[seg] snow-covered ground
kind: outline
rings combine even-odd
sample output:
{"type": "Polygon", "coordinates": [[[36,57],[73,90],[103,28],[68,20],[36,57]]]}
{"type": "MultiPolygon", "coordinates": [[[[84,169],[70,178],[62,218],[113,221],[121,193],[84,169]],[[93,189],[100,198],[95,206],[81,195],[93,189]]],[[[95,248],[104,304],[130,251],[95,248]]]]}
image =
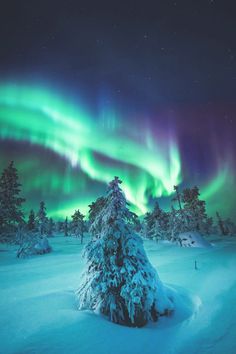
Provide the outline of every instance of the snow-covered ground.
{"type": "Polygon", "coordinates": [[[77,311],[75,304],[74,290],[78,287],[84,264],[81,254],[82,247],[78,240],[72,238],[56,237],[49,240],[53,248],[53,253],[40,256],[36,256],[26,259],[16,259],[12,246],[0,245],[0,353],[37,354],[57,353],[100,354],[167,354],[171,353],[192,354],[196,353],[223,354],[236,354],[236,237],[222,241],[216,240],[214,246],[209,248],[183,248],[165,243],[157,243],[153,241],[145,241],[145,247],[150,260],[157,270],[161,280],[175,290],[178,298],[176,311],[171,318],[162,318],[155,324],[151,324],[141,329],[124,327],[113,324],[104,318],[90,313],[77,311]],[[198,270],[195,269],[195,260],[198,270]]]}

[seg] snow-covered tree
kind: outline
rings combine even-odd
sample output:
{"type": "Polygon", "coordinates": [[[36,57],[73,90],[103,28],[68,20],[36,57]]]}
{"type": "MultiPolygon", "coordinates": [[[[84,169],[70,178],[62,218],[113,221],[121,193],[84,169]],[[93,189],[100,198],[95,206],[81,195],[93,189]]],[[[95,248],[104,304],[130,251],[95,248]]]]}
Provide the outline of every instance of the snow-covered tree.
{"type": "Polygon", "coordinates": [[[27,257],[33,253],[33,248],[36,243],[38,239],[38,235],[31,230],[31,231],[28,230],[28,226],[27,224],[26,228],[23,226],[19,226],[16,233],[16,242],[18,246],[17,252],[16,254],[17,258],[23,258],[27,257]]]}
{"type": "Polygon", "coordinates": [[[87,270],[84,275],[82,283],[77,292],[78,302],[79,309],[90,309],[101,313],[107,316],[113,322],[129,326],[143,327],[149,320],[156,321],[159,315],[168,315],[173,308],[173,304],[167,296],[155,270],[150,263],[144,250],[142,240],[134,231],[130,224],[132,218],[132,214],[127,207],[127,202],[124,194],[119,186],[121,182],[117,176],[110,183],[103,207],[97,215],[93,223],[101,225],[101,230],[87,245],[85,249],[85,254],[87,261],[87,270]]]}
{"type": "Polygon", "coordinates": [[[17,243],[19,244],[19,248],[17,252],[17,257],[21,258],[29,256],[35,254],[42,254],[50,252],[52,248],[49,244],[47,236],[52,236],[54,225],[52,218],[48,220],[46,210],[45,203],[42,201],[38,212],[36,217],[32,209],[30,212],[28,221],[25,227],[18,227],[17,236],[17,243]]]}
{"type": "Polygon", "coordinates": [[[99,218],[97,218],[101,210],[104,206],[106,201],[104,197],[98,197],[97,200],[90,205],[89,206],[89,219],[88,217],[89,224],[88,226],[90,234],[95,237],[100,234],[101,230],[101,226],[99,218]]]}
{"type": "Polygon", "coordinates": [[[183,210],[185,218],[185,222],[187,223],[188,231],[197,231],[204,235],[208,233],[208,227],[209,223],[208,218],[206,211],[205,201],[199,199],[200,194],[197,186],[194,186],[196,187],[184,189],[181,196],[181,199],[184,206],[183,210]]]}
{"type": "Polygon", "coordinates": [[[144,238],[149,238],[149,230],[151,229],[152,225],[152,219],[151,212],[147,212],[144,217],[142,223],[141,236],[144,238]]]}
{"type": "Polygon", "coordinates": [[[81,241],[82,244],[83,240],[85,229],[84,215],[79,210],[76,210],[72,216],[71,229],[72,234],[76,237],[80,237],[81,241]]]}
{"type": "Polygon", "coordinates": [[[46,236],[41,236],[38,240],[38,242],[34,245],[33,249],[33,253],[40,255],[51,252],[52,251],[52,247],[50,245],[48,240],[46,236]]]}
{"type": "Polygon", "coordinates": [[[219,234],[226,236],[236,236],[236,226],[235,224],[230,218],[224,219],[223,220],[219,213],[220,212],[216,212],[217,222],[218,230],[219,234]]]}
{"type": "Polygon", "coordinates": [[[48,220],[46,210],[45,202],[41,200],[39,210],[37,214],[37,224],[40,235],[45,235],[47,232],[48,220]]]}
{"type": "Polygon", "coordinates": [[[36,225],[35,214],[33,210],[31,208],[29,215],[27,223],[27,229],[30,231],[35,231],[36,229],[36,225]]]}
{"type": "Polygon", "coordinates": [[[188,231],[187,225],[186,225],[183,213],[183,210],[178,209],[176,210],[172,205],[169,215],[169,222],[168,237],[170,240],[175,242],[176,240],[178,243],[178,235],[184,232],[188,231]]]}
{"type": "Polygon", "coordinates": [[[20,258],[24,258],[33,255],[38,254],[40,255],[51,252],[52,249],[50,245],[46,236],[45,235],[41,236],[40,237],[39,233],[34,230],[29,231],[26,225],[21,225],[20,227],[19,225],[16,235],[16,239],[17,243],[19,246],[17,252],[17,257],[20,258]]]}
{"type": "Polygon", "coordinates": [[[25,200],[24,198],[20,197],[21,189],[21,185],[18,179],[18,173],[12,160],[9,165],[3,172],[0,178],[0,233],[1,235],[0,239],[3,239],[9,233],[15,232],[20,224],[24,222],[24,215],[22,209],[22,205],[25,200]]]}
{"type": "Polygon", "coordinates": [[[166,239],[168,238],[169,222],[169,213],[163,211],[160,207],[158,202],[156,201],[154,208],[152,212],[147,213],[144,219],[143,230],[142,234],[143,233],[144,237],[155,240],[166,239]]]}

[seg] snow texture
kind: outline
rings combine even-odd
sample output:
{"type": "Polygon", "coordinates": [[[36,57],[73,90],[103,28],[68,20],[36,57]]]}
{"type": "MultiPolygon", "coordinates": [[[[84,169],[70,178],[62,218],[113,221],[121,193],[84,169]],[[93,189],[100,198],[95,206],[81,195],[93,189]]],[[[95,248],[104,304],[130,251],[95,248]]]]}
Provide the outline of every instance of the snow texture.
{"type": "Polygon", "coordinates": [[[150,323],[144,328],[132,328],[116,325],[88,311],[76,311],[74,295],[75,287],[85,265],[81,253],[83,248],[79,239],[54,236],[50,241],[54,251],[42,257],[34,256],[22,259],[17,259],[14,252],[18,249],[15,245],[0,245],[0,318],[1,354],[52,354],[144,354],[236,354],[236,306],[235,302],[236,292],[236,278],[235,274],[236,264],[236,238],[225,238],[221,242],[218,237],[212,238],[213,248],[183,248],[172,244],[144,241],[145,249],[150,260],[164,282],[169,284],[175,303],[175,311],[171,317],[160,317],[157,323],[150,323]],[[198,271],[193,267],[197,259],[198,271]]]}

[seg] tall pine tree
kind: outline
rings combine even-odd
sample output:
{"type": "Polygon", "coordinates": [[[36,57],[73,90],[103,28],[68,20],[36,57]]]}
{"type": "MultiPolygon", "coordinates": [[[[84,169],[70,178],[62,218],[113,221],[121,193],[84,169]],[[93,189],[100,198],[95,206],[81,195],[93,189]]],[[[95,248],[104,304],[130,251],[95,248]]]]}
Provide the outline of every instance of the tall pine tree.
{"type": "Polygon", "coordinates": [[[37,224],[39,232],[41,236],[46,234],[47,232],[48,221],[46,209],[45,202],[41,200],[39,210],[37,214],[37,224]]]}
{"type": "Polygon", "coordinates": [[[189,231],[197,231],[203,234],[203,235],[208,233],[208,217],[206,211],[206,205],[205,201],[199,199],[200,194],[199,189],[196,185],[195,187],[191,188],[184,189],[181,196],[181,199],[183,203],[184,207],[184,213],[189,231]]]}
{"type": "Polygon", "coordinates": [[[76,237],[80,237],[81,241],[81,243],[83,243],[83,239],[85,228],[84,215],[79,210],[76,210],[72,216],[71,228],[72,234],[76,237]]]}
{"type": "Polygon", "coordinates": [[[3,172],[0,178],[0,234],[15,232],[19,224],[23,223],[24,215],[22,209],[22,205],[25,200],[24,198],[20,197],[21,189],[21,185],[19,182],[17,169],[16,169],[12,160],[9,165],[3,172]]]}

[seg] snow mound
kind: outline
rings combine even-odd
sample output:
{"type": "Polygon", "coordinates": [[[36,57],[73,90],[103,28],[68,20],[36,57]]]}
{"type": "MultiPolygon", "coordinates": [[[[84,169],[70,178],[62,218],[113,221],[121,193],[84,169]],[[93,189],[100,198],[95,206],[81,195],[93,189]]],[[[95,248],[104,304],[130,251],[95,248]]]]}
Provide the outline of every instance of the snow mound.
{"type": "Polygon", "coordinates": [[[204,238],[199,232],[193,231],[188,232],[180,233],[178,236],[178,240],[179,244],[183,247],[196,247],[201,248],[212,247],[212,245],[206,240],[204,238]]]}
{"type": "Polygon", "coordinates": [[[199,311],[202,304],[202,302],[199,296],[179,286],[171,284],[164,284],[166,295],[170,298],[174,305],[174,311],[171,317],[171,321],[162,322],[161,327],[164,324],[165,327],[174,326],[178,323],[183,322],[191,318],[194,318],[199,311]]]}
{"type": "Polygon", "coordinates": [[[47,238],[48,237],[43,237],[35,244],[34,248],[34,252],[37,254],[43,254],[51,252],[52,249],[47,238]]]}

